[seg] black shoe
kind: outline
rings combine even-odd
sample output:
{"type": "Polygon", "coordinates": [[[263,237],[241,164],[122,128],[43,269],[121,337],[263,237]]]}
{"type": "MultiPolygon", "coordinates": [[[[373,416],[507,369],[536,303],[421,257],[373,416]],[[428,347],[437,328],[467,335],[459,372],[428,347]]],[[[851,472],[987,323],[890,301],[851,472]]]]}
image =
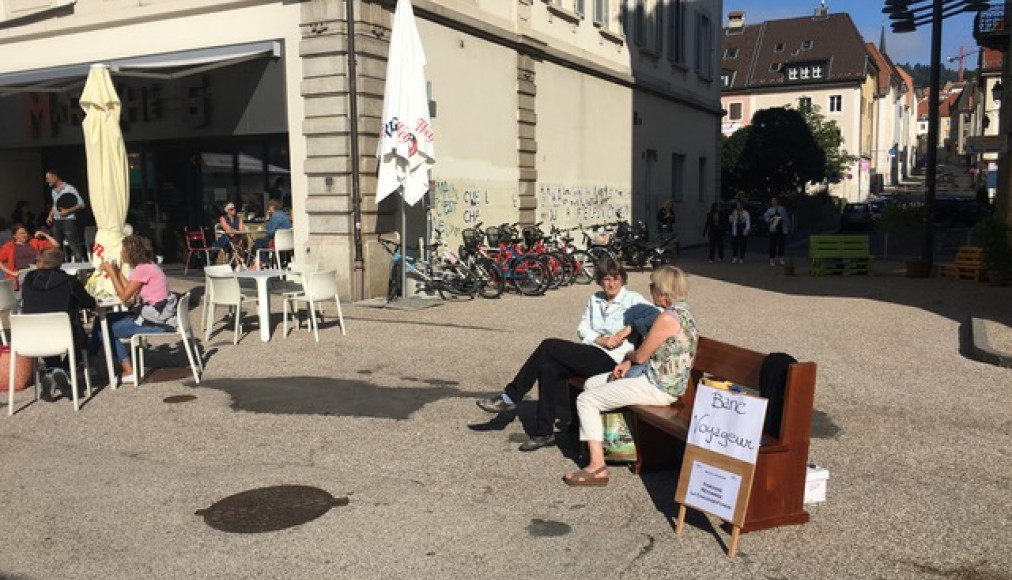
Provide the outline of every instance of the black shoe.
{"type": "Polygon", "coordinates": [[[476,405],[483,410],[490,413],[497,413],[510,412],[516,410],[516,404],[505,402],[499,394],[491,397],[476,400],[476,405]]]}
{"type": "Polygon", "coordinates": [[[536,436],[532,437],[527,441],[520,445],[519,450],[527,452],[530,451],[534,451],[544,447],[555,445],[556,441],[554,433],[546,436],[536,436]]]}
{"type": "Polygon", "coordinates": [[[49,402],[53,402],[57,399],[53,396],[54,386],[54,382],[51,376],[47,372],[42,372],[40,379],[40,394],[39,396],[42,401],[49,402]]]}

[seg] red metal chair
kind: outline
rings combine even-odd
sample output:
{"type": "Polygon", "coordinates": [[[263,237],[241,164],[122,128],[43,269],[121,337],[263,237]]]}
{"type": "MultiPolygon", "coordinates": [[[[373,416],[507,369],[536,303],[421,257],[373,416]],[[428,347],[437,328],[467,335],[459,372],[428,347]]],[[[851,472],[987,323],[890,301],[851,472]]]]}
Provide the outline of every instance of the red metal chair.
{"type": "Polygon", "coordinates": [[[210,253],[213,248],[207,243],[203,228],[198,226],[196,227],[185,227],[185,240],[187,251],[186,262],[184,266],[184,275],[187,274],[191,256],[195,253],[204,253],[205,257],[205,265],[210,265],[210,253]]]}

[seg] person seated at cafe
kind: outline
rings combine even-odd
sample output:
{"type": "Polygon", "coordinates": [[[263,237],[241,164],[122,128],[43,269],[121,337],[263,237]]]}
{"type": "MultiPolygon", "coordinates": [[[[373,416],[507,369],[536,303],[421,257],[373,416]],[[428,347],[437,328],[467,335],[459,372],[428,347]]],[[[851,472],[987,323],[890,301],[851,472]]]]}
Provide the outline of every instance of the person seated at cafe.
{"type": "MultiPolygon", "coordinates": [[[[22,313],[27,314],[65,312],[69,315],[75,347],[80,351],[87,343],[87,338],[80,314],[81,309],[94,309],[96,305],[95,299],[87,292],[76,276],[69,274],[61,269],[64,258],[63,253],[55,247],[46,247],[39,252],[36,261],[37,269],[26,274],[22,291],[22,313]]],[[[44,358],[48,371],[42,381],[42,399],[48,401],[54,400],[54,387],[62,391],[64,396],[69,396],[71,382],[67,373],[70,369],[60,356],[44,358]]]]}
{"type": "Polygon", "coordinates": [[[283,211],[281,202],[277,199],[272,199],[268,202],[266,214],[268,218],[264,226],[265,236],[256,240],[254,244],[257,250],[264,249],[273,248],[274,236],[278,230],[287,230],[292,229],[292,224],[290,218],[287,213],[283,211]]]}
{"type": "Polygon", "coordinates": [[[222,233],[213,243],[212,248],[211,263],[216,263],[219,251],[226,251],[233,246],[241,248],[245,247],[245,243],[241,232],[245,232],[245,225],[242,216],[238,214],[234,203],[230,202],[225,205],[223,215],[220,216],[219,223],[222,233]]]}
{"type": "Polygon", "coordinates": [[[31,237],[25,225],[18,223],[11,227],[12,238],[0,247],[0,268],[4,273],[7,279],[14,279],[14,289],[19,289],[17,280],[19,271],[30,267],[35,264],[41,250],[52,247],[56,247],[56,242],[54,238],[42,230],[36,231],[35,236],[31,237]]]}
{"type": "MultiPolygon", "coordinates": [[[[107,318],[115,358],[120,363],[122,371],[121,383],[134,382],[134,369],[127,351],[119,339],[126,339],[136,334],[166,332],[176,328],[176,297],[168,291],[168,280],[161,268],[155,263],[153,249],[148,239],[138,235],[128,235],[122,242],[121,261],[131,266],[132,270],[128,278],[115,262],[103,261],[100,267],[113,284],[118,298],[125,303],[137,302],[135,306],[128,312],[110,313],[107,318]]],[[[102,347],[101,325],[95,325],[89,350],[96,355],[102,347]]]]}

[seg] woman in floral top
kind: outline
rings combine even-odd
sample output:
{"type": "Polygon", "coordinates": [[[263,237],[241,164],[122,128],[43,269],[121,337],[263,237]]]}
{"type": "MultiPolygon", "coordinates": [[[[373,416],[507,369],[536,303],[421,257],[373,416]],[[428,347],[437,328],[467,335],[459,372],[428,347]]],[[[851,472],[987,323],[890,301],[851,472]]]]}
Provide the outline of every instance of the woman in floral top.
{"type": "Polygon", "coordinates": [[[698,344],[698,332],[696,324],[685,302],[688,290],[687,276],[679,269],[668,265],[652,272],[650,289],[653,302],[663,310],[638,348],[629,352],[611,373],[596,375],[586,380],[584,392],[579,396],[576,403],[580,422],[580,440],[587,442],[591,460],[587,467],[564,477],[565,483],[572,486],[602,486],[608,483],[608,475],[604,457],[602,412],[635,404],[656,405],[671,405],[685,392],[698,344]],[[634,377],[625,377],[633,364],[645,364],[646,368],[644,374],[634,377]]]}

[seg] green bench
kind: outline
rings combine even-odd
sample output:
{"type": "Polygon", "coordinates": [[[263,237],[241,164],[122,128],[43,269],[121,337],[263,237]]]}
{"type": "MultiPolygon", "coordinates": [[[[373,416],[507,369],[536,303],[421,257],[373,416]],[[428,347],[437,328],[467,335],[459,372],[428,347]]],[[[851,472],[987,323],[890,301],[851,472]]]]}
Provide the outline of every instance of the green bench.
{"type": "Polygon", "coordinates": [[[831,275],[872,275],[873,257],[870,250],[870,235],[811,235],[809,248],[810,274],[814,276],[831,275]]]}

